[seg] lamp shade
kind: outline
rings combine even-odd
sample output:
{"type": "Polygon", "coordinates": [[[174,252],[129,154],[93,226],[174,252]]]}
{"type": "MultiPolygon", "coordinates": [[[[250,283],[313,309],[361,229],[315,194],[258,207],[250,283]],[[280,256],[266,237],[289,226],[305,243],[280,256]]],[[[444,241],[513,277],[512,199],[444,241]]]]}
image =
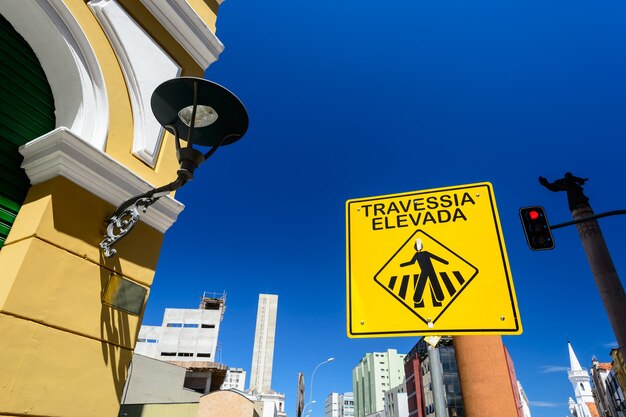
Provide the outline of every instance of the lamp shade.
{"type": "Polygon", "coordinates": [[[232,92],[218,84],[204,79],[192,77],[179,77],[164,82],[155,89],[151,101],[152,110],[159,123],[163,126],[172,125],[176,127],[181,140],[187,140],[189,132],[188,120],[191,116],[190,110],[194,103],[194,85],[197,85],[197,102],[196,121],[192,136],[192,143],[202,146],[215,146],[224,138],[221,146],[230,144],[241,138],[248,129],[248,117],[246,109],[242,103],[232,92]],[[183,121],[186,114],[187,120],[183,121]]]}

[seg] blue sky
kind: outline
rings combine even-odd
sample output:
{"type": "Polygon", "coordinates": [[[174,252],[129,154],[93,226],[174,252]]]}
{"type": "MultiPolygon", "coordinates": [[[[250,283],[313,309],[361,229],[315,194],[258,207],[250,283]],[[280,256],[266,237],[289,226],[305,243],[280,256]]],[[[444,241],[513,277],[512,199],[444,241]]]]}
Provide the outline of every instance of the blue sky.
{"type": "MultiPolygon", "coordinates": [[[[626,208],[623,181],[626,127],[626,5],[618,1],[417,0],[305,2],[298,0],[226,0],[220,8],[217,35],[227,48],[205,75],[233,91],[247,105],[251,128],[242,140],[221,150],[197,171],[196,178],[176,195],[187,207],[166,235],[144,322],[159,325],[164,307],[195,308],[203,291],[226,291],[229,298],[220,336],[223,363],[250,370],[258,293],[278,293],[279,301],[273,388],[287,395],[287,413],[294,416],[297,373],[303,371],[308,382],[315,365],[332,356],[336,360],[319,368],[313,385],[314,417],[323,417],[323,400],[329,392],[352,391],[351,371],[365,353],[393,348],[405,354],[418,338],[347,339],[345,328],[345,200],[349,199],[487,181],[493,183],[524,329],[522,336],[503,336],[536,417],[567,416],[567,399],[574,394],[564,369],[568,366],[567,340],[571,341],[581,363],[589,368],[592,354],[605,362],[615,341],[575,228],[555,229],[556,250],[534,253],[527,248],[518,216],[520,206],[543,204],[553,225],[570,219],[565,194],[546,191],[536,180],[540,174],[553,181],[568,171],[588,179],[585,190],[596,212],[626,208]]],[[[626,271],[623,239],[626,218],[614,216],[600,221],[618,271],[626,271]]]]}

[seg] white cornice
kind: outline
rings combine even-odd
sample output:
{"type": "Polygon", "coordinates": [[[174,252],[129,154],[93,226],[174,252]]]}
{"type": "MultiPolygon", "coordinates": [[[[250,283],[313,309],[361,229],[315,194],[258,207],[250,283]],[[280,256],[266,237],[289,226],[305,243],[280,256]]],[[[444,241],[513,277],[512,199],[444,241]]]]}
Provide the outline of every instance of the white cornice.
{"type": "Polygon", "coordinates": [[[155,17],[185,49],[192,57],[201,68],[205,69],[213,62],[217,60],[220,54],[224,50],[224,46],[203,20],[198,15],[186,0],[141,0],[144,5],[155,17]]]}
{"type": "MultiPolygon", "coordinates": [[[[103,152],[92,146],[65,127],[61,127],[20,147],[20,151],[24,158],[22,165],[30,179],[32,186],[62,175],[91,193],[116,206],[132,196],[142,193],[154,187],[103,152]]],[[[157,201],[141,216],[141,220],[163,233],[175,222],[180,212],[184,209],[184,205],[171,197],[167,196],[157,201]]]]}

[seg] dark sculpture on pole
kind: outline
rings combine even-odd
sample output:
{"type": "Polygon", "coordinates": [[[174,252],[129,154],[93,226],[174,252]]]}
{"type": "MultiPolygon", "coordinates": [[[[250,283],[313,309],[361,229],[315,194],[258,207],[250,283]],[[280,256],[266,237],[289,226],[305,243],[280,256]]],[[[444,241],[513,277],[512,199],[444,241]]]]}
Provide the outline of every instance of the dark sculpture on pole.
{"type": "Polygon", "coordinates": [[[540,176],[538,181],[549,190],[556,192],[561,191],[566,191],[567,193],[568,200],[570,211],[581,208],[589,207],[589,198],[584,194],[582,185],[589,179],[577,177],[568,171],[562,179],[558,179],[551,183],[544,177],[540,176]]]}

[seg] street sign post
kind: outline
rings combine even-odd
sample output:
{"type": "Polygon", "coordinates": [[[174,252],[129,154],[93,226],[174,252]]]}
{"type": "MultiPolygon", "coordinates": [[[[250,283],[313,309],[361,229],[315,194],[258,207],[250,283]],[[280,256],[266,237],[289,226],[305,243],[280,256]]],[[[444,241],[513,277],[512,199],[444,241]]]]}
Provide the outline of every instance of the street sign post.
{"type": "Polygon", "coordinates": [[[347,200],[346,205],[347,245],[347,332],[349,337],[378,337],[422,335],[505,334],[521,334],[522,326],[494,196],[492,185],[486,182],[398,194],[347,200]]]}

